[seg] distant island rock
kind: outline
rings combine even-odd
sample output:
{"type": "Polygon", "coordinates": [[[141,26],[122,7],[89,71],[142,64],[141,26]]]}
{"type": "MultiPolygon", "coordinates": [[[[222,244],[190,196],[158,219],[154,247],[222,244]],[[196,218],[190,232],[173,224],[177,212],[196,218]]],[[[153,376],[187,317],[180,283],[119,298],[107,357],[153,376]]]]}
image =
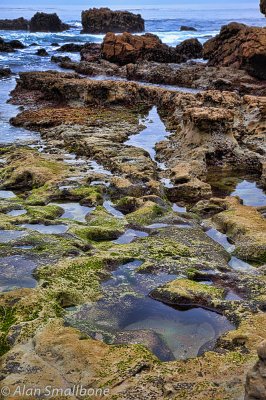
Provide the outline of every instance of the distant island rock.
{"type": "Polygon", "coordinates": [[[37,12],[31,19],[29,25],[29,30],[32,32],[61,32],[67,30],[70,26],[62,22],[61,20],[56,13],[50,14],[39,12],[37,12]]]}
{"type": "Polygon", "coordinates": [[[28,30],[29,21],[22,17],[15,19],[1,19],[0,22],[0,30],[28,30]]]}
{"type": "Polygon", "coordinates": [[[180,27],[180,31],[197,31],[197,29],[193,27],[183,25],[180,27]]]}
{"type": "Polygon", "coordinates": [[[108,8],[93,8],[88,10],[82,11],[81,17],[83,29],[82,29],[81,33],[90,33],[99,34],[111,32],[117,33],[128,32],[143,32],[145,28],[145,24],[143,19],[140,14],[134,14],[130,12],[126,11],[113,11],[108,8]]]}

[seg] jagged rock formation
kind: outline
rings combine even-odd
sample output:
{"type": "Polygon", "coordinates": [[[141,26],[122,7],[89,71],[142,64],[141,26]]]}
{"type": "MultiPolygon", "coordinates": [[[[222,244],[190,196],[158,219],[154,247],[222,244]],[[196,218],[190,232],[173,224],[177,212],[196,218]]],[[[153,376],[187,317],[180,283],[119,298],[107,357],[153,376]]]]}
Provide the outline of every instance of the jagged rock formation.
{"type": "Polygon", "coordinates": [[[206,42],[203,49],[203,57],[209,60],[207,65],[214,66],[231,66],[235,68],[242,68],[247,70],[251,75],[261,79],[266,79],[266,28],[250,27],[243,24],[233,22],[221,28],[220,34],[206,42]]]}
{"type": "Polygon", "coordinates": [[[258,347],[258,355],[259,359],[252,369],[248,372],[246,380],[245,392],[245,400],[265,400],[266,396],[266,341],[264,340],[258,347]]]}
{"type": "Polygon", "coordinates": [[[29,28],[31,32],[61,32],[66,30],[69,29],[69,25],[66,24],[62,22],[56,13],[50,14],[39,12],[37,12],[31,19],[29,23],[29,28]]]}
{"type": "Polygon", "coordinates": [[[28,30],[29,21],[22,17],[15,19],[1,19],[0,22],[0,30],[28,30]]]}
{"type": "Polygon", "coordinates": [[[88,10],[83,11],[81,16],[83,29],[81,33],[93,33],[98,34],[110,32],[143,32],[145,29],[144,25],[144,21],[140,14],[135,14],[125,11],[113,11],[108,8],[93,8],[88,10]]]}
{"type": "Polygon", "coordinates": [[[105,37],[102,46],[102,57],[106,60],[121,65],[125,65],[129,63],[135,63],[142,60],[171,63],[185,61],[187,58],[179,54],[174,48],[162,43],[162,42],[156,35],[150,34],[146,34],[141,36],[135,35],[126,32],[120,35],[116,35],[113,33],[108,33],[105,37]]]}

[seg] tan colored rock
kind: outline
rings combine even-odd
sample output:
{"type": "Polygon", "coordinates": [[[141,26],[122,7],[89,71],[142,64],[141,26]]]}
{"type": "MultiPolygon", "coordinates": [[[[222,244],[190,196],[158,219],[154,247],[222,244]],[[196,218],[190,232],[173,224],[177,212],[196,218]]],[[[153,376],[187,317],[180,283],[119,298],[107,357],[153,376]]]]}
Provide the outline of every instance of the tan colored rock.
{"type": "Polygon", "coordinates": [[[252,369],[248,372],[246,380],[245,391],[245,400],[264,400],[266,397],[266,341],[263,341],[258,347],[258,353],[259,359],[252,369]]]}

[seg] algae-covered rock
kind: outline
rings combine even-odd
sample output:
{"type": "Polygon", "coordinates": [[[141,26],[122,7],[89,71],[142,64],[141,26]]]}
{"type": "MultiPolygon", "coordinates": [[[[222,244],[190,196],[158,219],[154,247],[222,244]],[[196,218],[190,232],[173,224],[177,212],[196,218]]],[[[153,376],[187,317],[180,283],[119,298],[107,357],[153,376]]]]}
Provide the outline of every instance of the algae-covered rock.
{"type": "Polygon", "coordinates": [[[225,203],[227,210],[214,216],[213,219],[220,229],[224,232],[235,242],[236,246],[235,252],[239,257],[244,259],[263,263],[266,259],[266,221],[261,214],[257,211],[255,207],[245,206],[241,204],[237,198],[226,198],[225,203]]]}
{"type": "Polygon", "coordinates": [[[186,279],[177,279],[163,286],[157,288],[150,293],[150,296],[157,300],[161,301],[168,304],[185,305],[212,306],[215,302],[223,299],[225,294],[225,290],[211,285],[194,282],[190,280],[186,279]]]}

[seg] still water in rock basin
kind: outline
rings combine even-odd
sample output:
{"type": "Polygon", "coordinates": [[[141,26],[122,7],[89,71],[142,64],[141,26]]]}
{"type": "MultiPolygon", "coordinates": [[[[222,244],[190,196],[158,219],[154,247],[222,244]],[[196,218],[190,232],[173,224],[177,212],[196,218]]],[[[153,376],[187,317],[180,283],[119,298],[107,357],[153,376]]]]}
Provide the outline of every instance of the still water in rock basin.
{"type": "Polygon", "coordinates": [[[83,206],[76,202],[70,203],[50,203],[50,205],[55,205],[60,207],[64,209],[64,213],[61,217],[61,218],[65,218],[80,222],[86,222],[86,216],[92,212],[95,208],[96,207],[91,207],[83,206]]]}
{"type": "Polygon", "coordinates": [[[216,340],[221,334],[235,328],[225,317],[211,311],[201,308],[177,309],[164,304],[149,297],[148,293],[160,284],[173,280],[177,276],[164,274],[154,275],[137,273],[136,269],[143,263],[139,261],[134,261],[119,267],[112,275],[112,279],[103,283],[103,298],[95,304],[87,304],[69,309],[66,318],[66,324],[76,327],[95,338],[110,343],[138,343],[146,345],[157,357],[164,361],[194,357],[203,352],[205,348],[212,349],[216,340]]]}
{"type": "Polygon", "coordinates": [[[156,143],[166,139],[171,133],[167,131],[164,124],[161,120],[156,107],[153,107],[150,111],[147,117],[139,122],[143,124],[147,127],[139,133],[132,135],[124,144],[137,147],[142,148],[148,152],[153,161],[155,161],[155,157],[156,153],[155,148],[156,143]]]}
{"type": "Polygon", "coordinates": [[[32,273],[37,266],[37,263],[29,258],[23,255],[16,255],[14,256],[0,257],[0,291],[9,291],[15,288],[32,288],[36,286],[36,280],[32,277],[32,273]]]}

